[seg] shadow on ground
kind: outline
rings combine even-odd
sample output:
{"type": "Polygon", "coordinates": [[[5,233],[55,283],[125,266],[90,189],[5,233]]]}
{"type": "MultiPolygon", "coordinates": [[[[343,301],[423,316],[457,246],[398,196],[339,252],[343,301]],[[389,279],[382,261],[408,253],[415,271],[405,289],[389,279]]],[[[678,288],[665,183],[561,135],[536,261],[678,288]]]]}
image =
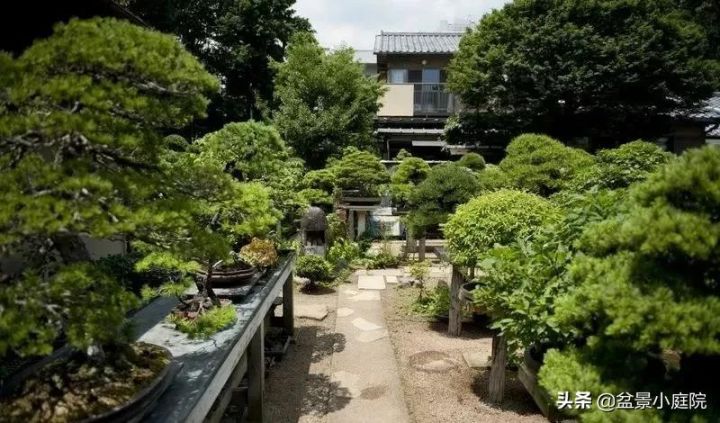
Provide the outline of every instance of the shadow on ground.
{"type": "Polygon", "coordinates": [[[489,370],[479,372],[473,383],[472,389],[484,404],[491,408],[506,411],[511,411],[522,415],[529,414],[537,414],[539,411],[535,405],[532,398],[519,380],[515,371],[506,370],[506,379],[504,399],[503,403],[499,405],[493,404],[487,401],[488,395],[489,370]]]}
{"type": "Polygon", "coordinates": [[[266,396],[269,412],[268,421],[275,423],[297,423],[303,415],[321,417],[345,407],[350,400],[350,392],[331,379],[330,374],[310,374],[311,364],[320,362],[335,352],[345,350],[345,335],[329,332],[324,326],[300,326],[296,328],[295,344],[291,345],[283,359],[272,368],[267,383],[266,396]]]}

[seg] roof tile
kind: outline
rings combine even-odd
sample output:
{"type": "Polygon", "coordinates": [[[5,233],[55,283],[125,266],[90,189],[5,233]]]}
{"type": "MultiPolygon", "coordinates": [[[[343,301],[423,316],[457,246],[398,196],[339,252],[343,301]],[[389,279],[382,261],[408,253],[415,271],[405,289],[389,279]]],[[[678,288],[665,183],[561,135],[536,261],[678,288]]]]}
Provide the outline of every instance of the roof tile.
{"type": "Polygon", "coordinates": [[[377,54],[412,54],[416,53],[437,54],[450,54],[455,53],[458,49],[463,33],[457,32],[384,32],[376,36],[374,51],[377,54]]]}

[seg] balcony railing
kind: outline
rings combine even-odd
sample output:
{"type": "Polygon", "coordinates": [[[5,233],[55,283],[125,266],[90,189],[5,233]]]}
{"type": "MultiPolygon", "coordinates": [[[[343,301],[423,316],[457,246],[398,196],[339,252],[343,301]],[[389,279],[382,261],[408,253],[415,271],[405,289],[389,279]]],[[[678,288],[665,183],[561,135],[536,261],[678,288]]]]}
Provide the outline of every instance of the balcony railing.
{"type": "Polygon", "coordinates": [[[418,83],[414,85],[414,112],[417,116],[419,114],[436,115],[449,115],[455,112],[458,108],[458,104],[455,96],[446,90],[446,84],[426,83],[418,83]]]}

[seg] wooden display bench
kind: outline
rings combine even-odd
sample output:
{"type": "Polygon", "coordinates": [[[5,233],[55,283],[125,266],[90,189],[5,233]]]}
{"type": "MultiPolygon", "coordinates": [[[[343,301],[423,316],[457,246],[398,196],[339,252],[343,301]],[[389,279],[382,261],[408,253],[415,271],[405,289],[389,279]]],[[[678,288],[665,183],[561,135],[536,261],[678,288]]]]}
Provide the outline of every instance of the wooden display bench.
{"type": "Polygon", "coordinates": [[[238,318],[235,324],[206,340],[191,340],[165,323],[165,318],[177,303],[177,299],[159,298],[132,317],[140,341],[167,347],[182,367],[173,382],[160,398],[155,408],[143,418],[144,422],[219,422],[229,405],[247,406],[247,422],[260,423],[267,421],[263,403],[265,368],[264,345],[264,328],[267,315],[282,292],[282,324],[288,336],[294,336],[293,312],[293,272],[295,256],[292,252],[281,259],[277,267],[261,278],[242,300],[234,303],[238,318]],[[240,386],[243,379],[247,379],[247,388],[240,386]]]}

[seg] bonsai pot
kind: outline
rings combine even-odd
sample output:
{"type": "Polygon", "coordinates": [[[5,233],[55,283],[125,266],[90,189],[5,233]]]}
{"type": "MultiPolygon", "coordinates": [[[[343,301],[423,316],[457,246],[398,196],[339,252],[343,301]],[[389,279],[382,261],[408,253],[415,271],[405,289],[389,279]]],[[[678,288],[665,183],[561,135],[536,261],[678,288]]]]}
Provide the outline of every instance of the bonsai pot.
{"type": "MultiPolygon", "coordinates": [[[[218,268],[212,272],[211,281],[214,288],[225,288],[242,286],[250,284],[255,276],[258,272],[257,268],[246,264],[242,264],[234,267],[224,268],[218,268]]],[[[197,276],[203,279],[207,277],[207,271],[202,270],[197,272],[197,276]]]]}
{"type": "Polygon", "coordinates": [[[474,316],[481,315],[487,315],[487,310],[482,306],[480,306],[474,303],[474,297],[472,293],[477,287],[484,283],[481,281],[473,281],[462,284],[460,290],[460,296],[463,300],[472,305],[473,313],[474,316]]]}
{"type": "MultiPolygon", "coordinates": [[[[92,414],[79,420],[72,420],[87,423],[135,423],[141,421],[144,416],[152,411],[160,397],[172,383],[182,367],[182,363],[175,360],[169,350],[161,346],[151,345],[167,364],[162,369],[158,371],[152,380],[146,381],[143,387],[131,398],[122,404],[118,405],[99,414],[92,414]]],[[[4,388],[4,395],[12,397],[13,393],[19,391],[28,380],[39,374],[47,365],[63,365],[58,363],[72,359],[74,352],[68,348],[62,348],[44,359],[30,365],[15,377],[11,378],[4,388]]],[[[98,378],[97,383],[106,383],[98,378]]]]}

